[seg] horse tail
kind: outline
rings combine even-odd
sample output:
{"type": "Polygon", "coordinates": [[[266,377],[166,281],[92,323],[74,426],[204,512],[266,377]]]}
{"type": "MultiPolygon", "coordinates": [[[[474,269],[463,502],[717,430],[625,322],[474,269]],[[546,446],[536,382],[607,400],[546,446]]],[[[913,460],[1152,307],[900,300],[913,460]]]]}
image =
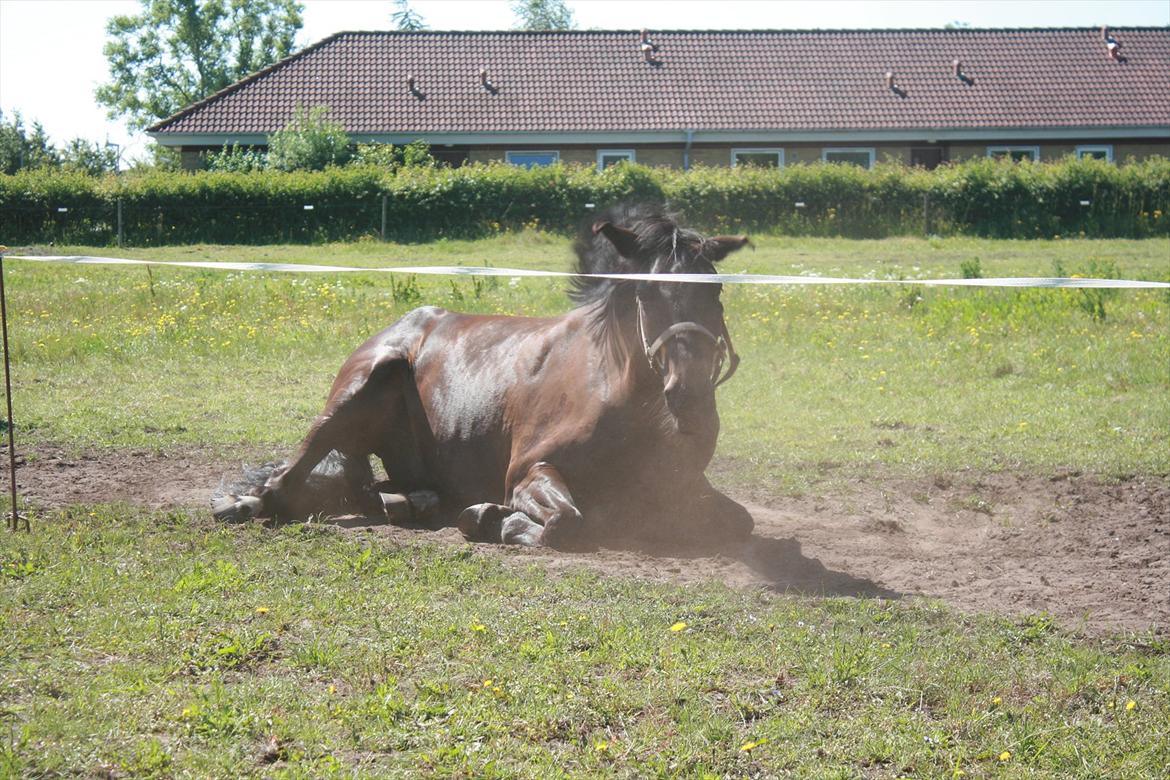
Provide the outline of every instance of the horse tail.
{"type": "MultiPolygon", "coordinates": [[[[243,464],[241,476],[234,480],[224,477],[212,494],[210,503],[216,519],[228,522],[241,522],[251,518],[259,506],[259,497],[269,480],[287,467],[287,461],[270,461],[257,466],[243,464]],[[240,498],[257,500],[241,503],[240,498]]],[[[291,508],[291,514],[305,517],[321,513],[336,513],[350,507],[355,498],[344,474],[345,456],[335,450],[329,453],[312,471],[303,491],[299,491],[297,506],[291,508]]]]}

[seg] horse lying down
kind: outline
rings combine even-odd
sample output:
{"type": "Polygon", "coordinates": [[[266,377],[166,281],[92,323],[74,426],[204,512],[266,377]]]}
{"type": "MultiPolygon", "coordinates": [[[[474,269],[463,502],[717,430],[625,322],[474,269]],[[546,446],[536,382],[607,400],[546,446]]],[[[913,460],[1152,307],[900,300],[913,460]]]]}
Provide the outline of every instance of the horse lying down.
{"type": "Polygon", "coordinates": [[[747,538],[754,524],[745,509],[712,487],[704,474],[715,449],[719,426],[715,388],[733,375],[738,362],[723,315],[719,284],[670,282],[671,274],[714,274],[714,264],[749,243],[746,236],[705,237],[681,226],[659,207],[642,205],[611,208],[579,235],[574,245],[579,273],[637,273],[661,276],[662,282],[576,278],[570,294],[577,306],[563,316],[542,318],[458,314],[434,307],[418,308],[361,345],[341,367],[325,405],[288,466],[270,466],[217,498],[213,513],[224,520],[264,517],[290,519],[341,510],[402,521],[450,515],[468,540],[570,548],[595,544],[654,518],[655,535],[730,541],[747,538]],[[389,479],[375,484],[369,457],[379,457],[389,479]]]}

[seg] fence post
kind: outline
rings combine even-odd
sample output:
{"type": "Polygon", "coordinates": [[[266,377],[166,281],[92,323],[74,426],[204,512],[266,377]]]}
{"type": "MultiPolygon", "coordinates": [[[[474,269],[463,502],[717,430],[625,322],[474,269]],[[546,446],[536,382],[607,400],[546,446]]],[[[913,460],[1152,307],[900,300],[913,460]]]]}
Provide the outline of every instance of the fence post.
{"type": "Polygon", "coordinates": [[[929,207],[929,192],[924,192],[923,197],[923,213],[924,235],[929,236],[931,233],[930,214],[929,207]]]}
{"type": "Polygon", "coordinates": [[[117,247],[122,248],[124,241],[123,218],[123,200],[120,196],[117,200],[117,247]]]}
{"type": "Polygon", "coordinates": [[[384,243],[386,241],[387,225],[387,196],[384,192],[381,197],[381,228],[380,233],[381,239],[384,243]]]}
{"type": "MultiPolygon", "coordinates": [[[[11,513],[8,527],[13,531],[20,530],[21,518],[18,512],[18,504],[14,431],[15,426],[13,414],[11,382],[10,377],[10,350],[9,346],[4,281],[3,254],[8,248],[0,246],[0,326],[3,332],[4,370],[4,378],[7,413],[7,428],[11,513]]],[[[26,532],[31,529],[27,515],[22,521],[26,532]]]]}

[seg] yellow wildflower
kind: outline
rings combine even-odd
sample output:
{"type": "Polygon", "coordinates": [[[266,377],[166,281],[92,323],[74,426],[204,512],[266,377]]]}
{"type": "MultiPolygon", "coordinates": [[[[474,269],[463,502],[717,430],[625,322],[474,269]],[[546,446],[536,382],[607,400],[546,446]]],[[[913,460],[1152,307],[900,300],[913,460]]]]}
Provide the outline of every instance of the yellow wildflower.
{"type": "Polygon", "coordinates": [[[255,613],[259,615],[263,615],[269,613],[269,608],[265,606],[260,606],[255,608],[255,613]]]}
{"type": "Polygon", "coordinates": [[[1012,756],[1011,752],[1005,750],[1000,754],[998,758],[1000,762],[1006,762],[1010,760],[1012,756]]]}
{"type": "Polygon", "coordinates": [[[739,750],[743,752],[750,752],[768,741],[765,739],[761,739],[754,741],[749,741],[740,746],[739,750]]]}
{"type": "Polygon", "coordinates": [[[670,626],[669,630],[675,633],[680,632],[687,628],[687,622],[679,621],[670,626]]]}
{"type": "Polygon", "coordinates": [[[1136,702],[1133,700],[1128,700],[1125,706],[1126,711],[1133,711],[1136,707],[1136,702]]]}

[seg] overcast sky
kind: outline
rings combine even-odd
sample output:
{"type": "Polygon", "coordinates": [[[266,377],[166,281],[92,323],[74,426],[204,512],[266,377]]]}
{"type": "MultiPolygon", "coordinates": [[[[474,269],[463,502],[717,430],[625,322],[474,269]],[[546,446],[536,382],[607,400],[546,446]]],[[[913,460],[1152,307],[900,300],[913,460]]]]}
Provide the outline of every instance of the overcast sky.
{"type": "MultiPolygon", "coordinates": [[[[941,27],[950,22],[963,22],[975,27],[1016,27],[1163,26],[1170,25],[1170,0],[905,0],[569,0],[581,29],[768,29],[941,27]]],[[[118,120],[109,120],[93,99],[93,89],[108,78],[102,49],[107,18],[139,11],[138,0],[0,0],[0,107],[6,118],[18,110],[28,124],[38,119],[56,143],[61,144],[76,136],[122,144],[129,157],[142,156],[149,139],[143,135],[131,136],[118,120]]],[[[304,24],[297,45],[306,46],[340,30],[389,30],[392,0],[304,0],[304,24]]],[[[515,23],[509,0],[412,0],[411,5],[432,29],[510,29],[515,23]]]]}

